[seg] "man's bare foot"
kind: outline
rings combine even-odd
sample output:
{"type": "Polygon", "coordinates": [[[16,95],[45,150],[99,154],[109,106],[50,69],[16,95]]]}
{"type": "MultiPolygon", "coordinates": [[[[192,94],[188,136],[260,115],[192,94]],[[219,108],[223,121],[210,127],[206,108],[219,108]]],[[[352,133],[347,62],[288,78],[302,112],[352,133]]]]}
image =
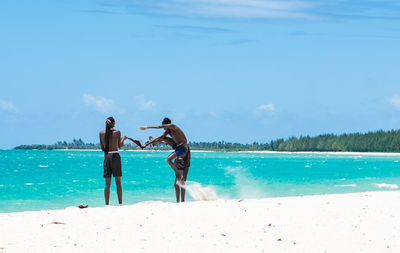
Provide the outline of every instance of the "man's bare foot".
{"type": "MultiPolygon", "coordinates": [[[[150,136],[148,137],[149,141],[146,142],[145,145],[146,146],[150,144],[154,139],[152,136],[150,136]]],[[[154,146],[153,144],[152,146],[154,146]]]]}

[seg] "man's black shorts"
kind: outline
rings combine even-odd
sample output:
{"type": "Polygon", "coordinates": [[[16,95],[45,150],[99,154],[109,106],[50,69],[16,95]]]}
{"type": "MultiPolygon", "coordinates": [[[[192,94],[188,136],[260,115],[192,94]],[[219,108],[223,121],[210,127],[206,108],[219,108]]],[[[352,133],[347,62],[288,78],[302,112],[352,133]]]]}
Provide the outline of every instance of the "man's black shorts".
{"type": "Polygon", "coordinates": [[[121,163],[121,159],[119,153],[108,153],[105,158],[103,163],[104,169],[104,177],[107,178],[111,177],[112,175],[115,177],[120,177],[122,176],[121,163]]]}
{"type": "MultiPolygon", "coordinates": [[[[186,153],[183,157],[179,157],[175,159],[174,164],[177,169],[178,169],[178,173],[182,175],[183,176],[183,180],[186,181],[188,172],[190,165],[191,156],[190,149],[189,150],[188,148],[186,153]]],[[[175,176],[178,178],[178,175],[175,176]]]]}

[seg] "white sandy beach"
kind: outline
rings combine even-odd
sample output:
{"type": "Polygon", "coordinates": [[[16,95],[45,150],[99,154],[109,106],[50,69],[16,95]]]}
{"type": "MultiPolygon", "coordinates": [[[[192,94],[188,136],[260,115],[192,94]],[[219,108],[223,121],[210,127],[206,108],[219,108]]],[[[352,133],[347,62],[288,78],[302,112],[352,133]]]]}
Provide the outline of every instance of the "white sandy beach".
{"type": "Polygon", "coordinates": [[[114,206],[102,208],[79,209],[75,207],[69,207],[64,210],[57,210],[34,212],[0,213],[0,252],[4,253],[19,252],[119,252],[275,252],[369,252],[373,253],[388,252],[400,252],[400,191],[346,194],[245,200],[228,200],[189,202],[181,204],[156,202],[145,202],[127,206],[114,206]]]}

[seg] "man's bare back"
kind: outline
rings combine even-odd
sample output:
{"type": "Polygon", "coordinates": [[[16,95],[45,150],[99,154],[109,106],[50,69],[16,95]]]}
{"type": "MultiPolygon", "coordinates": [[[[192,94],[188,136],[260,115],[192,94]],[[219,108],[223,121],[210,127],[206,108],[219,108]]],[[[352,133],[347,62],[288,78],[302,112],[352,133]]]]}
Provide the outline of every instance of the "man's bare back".
{"type": "Polygon", "coordinates": [[[177,145],[187,145],[187,140],[185,135],[181,129],[177,126],[173,124],[169,124],[167,125],[163,125],[163,127],[165,130],[164,134],[166,135],[170,135],[173,140],[176,144],[177,145]]]}
{"type": "MultiPolygon", "coordinates": [[[[118,130],[112,130],[110,137],[109,144],[109,152],[112,151],[118,151],[118,148],[120,148],[123,146],[123,142],[121,140],[121,132],[118,130]]],[[[105,150],[105,131],[101,131],[100,134],[100,140],[101,148],[104,152],[105,150]]]]}

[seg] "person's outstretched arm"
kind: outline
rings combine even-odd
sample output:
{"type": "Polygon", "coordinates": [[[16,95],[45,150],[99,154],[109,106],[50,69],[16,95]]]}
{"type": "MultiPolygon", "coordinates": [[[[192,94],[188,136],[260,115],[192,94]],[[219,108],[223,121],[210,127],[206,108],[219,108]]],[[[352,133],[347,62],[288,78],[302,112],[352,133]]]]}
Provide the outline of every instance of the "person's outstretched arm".
{"type": "Polygon", "coordinates": [[[151,145],[154,146],[162,142],[162,140],[163,142],[166,137],[167,139],[166,135],[167,137],[168,133],[166,130],[162,135],[154,139],[149,142],[146,143],[145,146],[151,145]]]}
{"type": "Polygon", "coordinates": [[[153,129],[158,129],[162,128],[167,129],[171,128],[175,125],[171,124],[166,124],[162,125],[148,126],[143,126],[139,127],[140,130],[153,129]]]}
{"type": "Polygon", "coordinates": [[[120,148],[124,145],[124,141],[128,138],[125,136],[121,137],[123,138],[120,137],[121,135],[120,131],[118,134],[119,134],[118,139],[119,140],[118,143],[118,147],[120,148]]]}
{"type": "Polygon", "coordinates": [[[105,149],[102,138],[101,133],[99,135],[101,149],[103,152],[105,149]]]}

